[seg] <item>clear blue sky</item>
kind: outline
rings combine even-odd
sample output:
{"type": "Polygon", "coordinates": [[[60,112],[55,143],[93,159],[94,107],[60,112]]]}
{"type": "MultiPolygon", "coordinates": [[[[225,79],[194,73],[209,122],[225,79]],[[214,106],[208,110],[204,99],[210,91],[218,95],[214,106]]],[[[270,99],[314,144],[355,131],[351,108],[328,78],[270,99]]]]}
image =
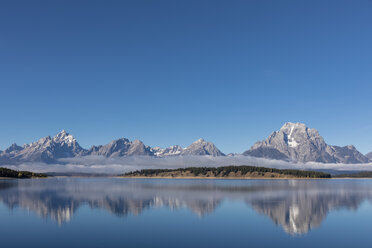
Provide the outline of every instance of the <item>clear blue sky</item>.
{"type": "Polygon", "coordinates": [[[200,0],[192,1],[162,0],[104,1],[36,1],[1,0],[0,7],[0,99],[1,108],[0,131],[0,150],[15,142],[21,145],[65,129],[76,137],[82,146],[87,148],[93,144],[103,144],[120,137],[137,138],[152,146],[187,145],[200,137],[212,141],[224,152],[243,152],[258,140],[266,138],[271,132],[280,128],[285,121],[302,122],[319,130],[329,144],[343,145],[354,144],[363,154],[372,150],[372,0],[351,0],[235,1],[200,0]]]}

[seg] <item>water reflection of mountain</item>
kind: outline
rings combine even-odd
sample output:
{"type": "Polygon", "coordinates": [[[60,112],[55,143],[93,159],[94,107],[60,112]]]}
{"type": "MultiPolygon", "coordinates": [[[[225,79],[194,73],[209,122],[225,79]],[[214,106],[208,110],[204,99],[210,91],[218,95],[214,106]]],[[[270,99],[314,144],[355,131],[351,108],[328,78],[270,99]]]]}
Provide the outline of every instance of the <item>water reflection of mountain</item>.
{"type": "Polygon", "coordinates": [[[117,216],[138,215],[146,209],[164,206],[171,209],[187,208],[199,216],[211,213],[225,200],[243,201],[260,213],[268,216],[277,224],[283,227],[287,233],[306,233],[313,228],[318,227],[330,211],[341,208],[356,209],[363,201],[372,199],[372,188],[358,180],[345,182],[338,180],[263,180],[241,181],[210,180],[205,181],[169,180],[88,179],[68,179],[24,180],[12,180],[0,181],[0,202],[12,209],[17,207],[37,213],[41,217],[53,220],[61,224],[70,221],[73,215],[80,206],[87,205],[93,208],[104,209],[117,216]]]}
{"type": "Polygon", "coordinates": [[[251,204],[256,211],[268,216],[277,224],[282,226],[286,232],[296,234],[307,233],[311,228],[319,227],[329,212],[335,209],[343,208],[356,209],[361,202],[366,198],[362,195],[356,194],[345,195],[341,194],[307,195],[304,191],[303,194],[298,193],[287,197],[267,199],[261,199],[251,202],[251,204]]]}

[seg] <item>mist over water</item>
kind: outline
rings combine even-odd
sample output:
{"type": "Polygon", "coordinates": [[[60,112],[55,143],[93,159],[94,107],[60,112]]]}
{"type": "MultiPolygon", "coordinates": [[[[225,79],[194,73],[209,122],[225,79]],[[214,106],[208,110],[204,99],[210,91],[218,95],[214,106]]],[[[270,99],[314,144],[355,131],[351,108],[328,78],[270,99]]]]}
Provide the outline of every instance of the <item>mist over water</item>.
{"type": "Polygon", "coordinates": [[[248,156],[237,155],[235,156],[220,156],[216,157],[210,156],[172,156],[160,158],[147,156],[134,156],[115,158],[108,158],[101,156],[88,156],[71,158],[59,159],[60,163],[55,164],[33,163],[27,163],[16,165],[6,165],[3,167],[19,170],[28,170],[36,172],[71,172],[94,173],[118,174],[126,172],[143,169],[154,169],[194,167],[213,167],[235,165],[247,165],[283,169],[321,170],[348,171],[372,171],[372,163],[358,164],[337,164],[309,162],[307,163],[297,163],[278,160],[273,160],[248,156]]]}

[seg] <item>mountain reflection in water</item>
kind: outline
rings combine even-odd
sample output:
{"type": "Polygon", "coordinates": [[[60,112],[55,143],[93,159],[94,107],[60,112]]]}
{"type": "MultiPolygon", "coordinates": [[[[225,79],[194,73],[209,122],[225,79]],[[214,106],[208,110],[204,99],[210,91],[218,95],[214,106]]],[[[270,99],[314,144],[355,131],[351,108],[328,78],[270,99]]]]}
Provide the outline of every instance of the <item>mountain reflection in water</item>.
{"type": "Polygon", "coordinates": [[[199,216],[213,213],[220,204],[225,201],[241,201],[259,213],[267,216],[276,224],[281,226],[288,234],[303,234],[314,228],[319,227],[327,215],[333,210],[342,208],[351,209],[356,209],[363,201],[372,199],[372,187],[363,180],[339,180],[183,180],[149,179],[84,178],[52,178],[39,180],[0,180],[0,201],[10,209],[18,207],[35,213],[44,218],[53,220],[61,224],[70,221],[77,209],[81,206],[86,204],[93,208],[103,209],[119,217],[124,217],[128,215],[139,215],[146,209],[155,208],[165,206],[172,210],[186,207],[199,216]]]}

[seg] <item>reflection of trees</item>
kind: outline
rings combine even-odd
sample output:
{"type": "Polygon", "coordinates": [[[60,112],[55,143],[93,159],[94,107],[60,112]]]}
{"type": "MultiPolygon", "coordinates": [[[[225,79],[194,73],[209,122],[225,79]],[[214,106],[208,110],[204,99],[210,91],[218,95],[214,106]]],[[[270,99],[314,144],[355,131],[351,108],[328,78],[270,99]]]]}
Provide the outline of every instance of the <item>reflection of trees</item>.
{"type": "Polygon", "coordinates": [[[139,215],[146,209],[165,207],[172,209],[188,208],[196,214],[200,216],[214,212],[221,202],[227,199],[244,201],[258,212],[268,216],[275,223],[283,227],[287,233],[306,233],[313,228],[318,227],[330,211],[341,208],[356,209],[363,200],[371,199],[372,190],[357,181],[349,181],[345,183],[338,180],[319,180],[309,181],[305,180],[245,181],[231,181],[227,183],[223,181],[194,182],[190,181],[164,181],[100,179],[48,179],[44,180],[16,180],[0,181],[0,201],[11,209],[17,207],[32,211],[44,218],[50,219],[61,224],[70,220],[77,209],[84,204],[94,208],[104,209],[117,216],[124,217],[128,215],[139,215]]]}

